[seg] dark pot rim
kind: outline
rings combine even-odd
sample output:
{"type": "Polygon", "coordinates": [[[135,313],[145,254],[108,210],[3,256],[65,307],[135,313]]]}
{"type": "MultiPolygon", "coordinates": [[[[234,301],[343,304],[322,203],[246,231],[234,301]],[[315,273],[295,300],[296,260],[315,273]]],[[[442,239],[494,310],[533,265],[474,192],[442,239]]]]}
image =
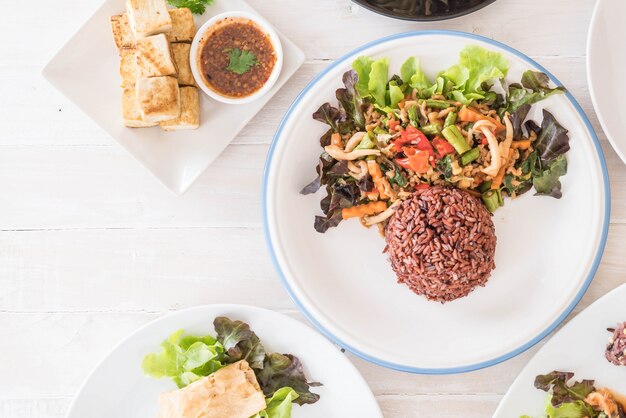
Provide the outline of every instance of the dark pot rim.
{"type": "Polygon", "coordinates": [[[447,20],[467,15],[477,11],[495,2],[497,0],[483,0],[483,2],[467,9],[457,12],[444,15],[430,16],[412,16],[395,13],[373,6],[366,0],[351,0],[355,3],[364,8],[377,14],[392,18],[406,21],[421,22],[427,22],[447,20]]]}

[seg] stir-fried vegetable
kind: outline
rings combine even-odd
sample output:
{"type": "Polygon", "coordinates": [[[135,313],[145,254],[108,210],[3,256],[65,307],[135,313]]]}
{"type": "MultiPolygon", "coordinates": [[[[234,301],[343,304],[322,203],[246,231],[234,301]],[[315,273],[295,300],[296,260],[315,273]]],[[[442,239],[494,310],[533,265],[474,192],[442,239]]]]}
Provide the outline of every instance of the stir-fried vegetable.
{"type": "MultiPolygon", "coordinates": [[[[534,383],[535,388],[546,392],[550,395],[545,410],[547,418],[622,418],[626,416],[623,405],[619,402],[611,391],[605,388],[596,388],[593,380],[574,381],[574,373],[568,372],[554,371],[545,375],[537,376],[534,383]]],[[[525,415],[519,418],[532,418],[525,415]]]]}
{"type": "Polygon", "coordinates": [[[327,195],[320,204],[324,215],[316,217],[315,228],[321,233],[351,217],[359,217],[364,225],[384,224],[399,202],[407,198],[414,192],[430,185],[448,185],[466,190],[483,200],[489,210],[494,211],[504,204],[503,196],[517,197],[534,187],[537,194],[561,197],[561,178],[567,171],[567,161],[564,155],[569,149],[567,130],[560,125],[551,113],[544,109],[541,125],[527,119],[532,103],[564,91],[563,87],[551,88],[546,74],[530,71],[524,72],[521,84],[506,85],[504,78],[508,71],[508,63],[502,54],[471,45],[463,49],[458,64],[442,72],[432,81],[421,71],[418,58],[411,57],[400,67],[400,75],[389,76],[389,60],[360,57],[353,63],[353,69],[343,75],[344,88],[337,90],[338,108],[326,102],[312,116],[330,127],[320,140],[324,150],[317,168],[318,178],[302,190],[304,194],[312,193],[324,185],[327,195]],[[497,80],[504,89],[504,96],[491,88],[497,80]]]}

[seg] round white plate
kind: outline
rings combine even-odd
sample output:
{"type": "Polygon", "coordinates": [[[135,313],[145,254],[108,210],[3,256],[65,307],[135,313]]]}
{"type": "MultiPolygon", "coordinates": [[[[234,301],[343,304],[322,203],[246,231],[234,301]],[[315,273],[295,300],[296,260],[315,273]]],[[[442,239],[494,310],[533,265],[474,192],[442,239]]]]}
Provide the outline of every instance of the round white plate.
{"type": "MultiPolygon", "coordinates": [[[[370,43],[341,58],[313,80],[297,98],[281,123],[269,152],[264,181],[264,227],[270,252],[283,283],[297,305],[313,324],[335,342],[365,359],[383,366],[416,373],[454,373],[490,366],[519,354],[543,338],[560,323],[579,301],[593,277],[604,247],[609,218],[610,196],[605,163],[598,141],[586,117],[571,95],[556,95],[534,106],[529,116],[540,123],[542,107],[548,108],[570,132],[569,173],[563,179],[563,198],[535,197],[531,191],[515,201],[507,199],[505,206],[497,211],[494,218],[498,240],[495,270],[486,286],[478,289],[465,298],[442,305],[415,295],[403,285],[399,286],[383,252],[385,244],[375,229],[367,230],[355,220],[345,222],[321,235],[313,229],[314,216],[320,213],[319,204],[324,192],[302,197],[298,192],[312,180],[321,150],[318,139],[327,129],[310,116],[325,101],[335,102],[335,90],[341,86],[341,77],[358,55],[390,58],[391,72],[397,72],[406,58],[412,55],[419,57],[426,73],[432,76],[458,61],[459,51],[467,44],[477,44],[503,53],[510,62],[509,80],[518,83],[524,70],[533,69],[547,72],[534,61],[507,46],[476,35],[445,31],[421,31],[395,35],[370,43]]],[[[552,83],[561,84],[551,75],[552,83]]]]}
{"type": "Polygon", "coordinates": [[[626,39],[626,27],[623,22],[626,17],[626,2],[618,0],[598,0],[592,18],[587,41],[587,74],[590,93],[596,113],[604,131],[617,154],[626,164],[626,137],[623,133],[623,121],[626,116],[626,106],[624,99],[626,92],[626,86],[623,82],[623,76],[626,65],[626,51],[624,51],[624,39],[626,39]]]}
{"type": "Polygon", "coordinates": [[[534,388],[534,380],[537,375],[549,373],[555,370],[569,372],[574,372],[577,380],[587,379],[596,380],[596,387],[607,387],[622,395],[626,395],[626,367],[612,365],[603,356],[610,335],[606,329],[626,320],[626,285],[622,285],[592,304],[565,326],[542,347],[522,371],[501,402],[493,418],[509,418],[523,415],[544,416],[547,394],[534,388]]]}
{"type": "Polygon", "coordinates": [[[157,380],[144,376],[141,369],[142,358],[148,353],[158,351],[160,343],[176,330],[183,329],[190,333],[198,335],[214,334],[213,319],[221,315],[248,323],[258,336],[268,351],[294,354],[302,361],[308,378],[324,385],[312,389],[322,397],[316,404],[301,406],[294,405],[293,418],[335,417],[340,418],[351,416],[383,418],[372,392],[356,369],[340,350],[310,328],[295,320],[278,313],[255,307],[240,305],[209,305],[176,312],[151,322],[130,336],[115,348],[95,369],[86,380],[72,404],[67,418],[123,418],[156,417],[158,413],[158,397],[161,392],[176,390],[175,384],[168,379],[157,380]]]}

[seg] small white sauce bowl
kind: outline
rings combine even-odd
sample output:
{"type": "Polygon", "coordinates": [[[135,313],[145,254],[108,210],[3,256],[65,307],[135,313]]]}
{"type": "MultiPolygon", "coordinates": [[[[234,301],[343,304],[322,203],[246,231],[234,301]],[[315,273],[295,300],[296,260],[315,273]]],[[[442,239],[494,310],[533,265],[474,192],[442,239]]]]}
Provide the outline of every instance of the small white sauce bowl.
{"type": "Polygon", "coordinates": [[[252,102],[267,93],[273,86],[279,77],[283,63],[283,52],[281,43],[277,34],[270,24],[264,19],[257,15],[251,13],[234,11],[220,14],[215,16],[206,22],[197,32],[191,45],[190,54],[190,61],[192,73],[197,84],[208,96],[218,101],[229,104],[240,104],[252,102]],[[261,31],[268,35],[276,56],[276,61],[270,77],[261,88],[250,95],[239,98],[224,95],[210,87],[200,72],[199,63],[199,57],[204,42],[212,33],[215,27],[226,19],[243,19],[252,21],[261,31]]]}

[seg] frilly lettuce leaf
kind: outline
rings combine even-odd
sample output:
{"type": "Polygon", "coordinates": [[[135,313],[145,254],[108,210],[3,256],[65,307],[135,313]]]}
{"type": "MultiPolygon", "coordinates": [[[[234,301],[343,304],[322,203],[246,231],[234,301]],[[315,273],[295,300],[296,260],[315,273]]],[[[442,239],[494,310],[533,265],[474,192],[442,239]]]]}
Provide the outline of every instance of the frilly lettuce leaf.
{"type": "Polygon", "coordinates": [[[562,197],[560,177],[567,173],[567,160],[565,155],[561,155],[554,160],[553,160],[548,169],[545,169],[540,175],[533,177],[533,185],[536,191],[536,195],[548,195],[558,199],[562,197]]]}
{"type": "Polygon", "coordinates": [[[316,170],[318,175],[315,180],[314,180],[302,189],[300,193],[306,195],[315,193],[322,185],[327,184],[334,179],[348,174],[348,161],[337,161],[324,151],[320,156],[316,170]]]}
{"type": "Polygon", "coordinates": [[[152,353],[145,356],[142,363],[142,370],[148,375],[155,378],[171,377],[179,387],[183,387],[215,371],[220,368],[224,350],[221,344],[211,336],[183,336],[183,330],[179,330],[173,334],[161,344],[162,350],[158,353],[152,353]]]}
{"type": "Polygon", "coordinates": [[[336,91],[336,96],[344,112],[346,119],[352,119],[356,128],[364,128],[365,124],[365,120],[362,109],[364,102],[364,100],[358,92],[356,86],[358,83],[359,77],[356,71],[350,70],[343,74],[343,81],[345,88],[341,88],[336,91]]]}
{"type": "Polygon", "coordinates": [[[283,387],[275,392],[271,397],[266,399],[267,408],[250,418],[290,418],[292,410],[292,402],[300,396],[290,387],[283,387]]]}
{"type": "Polygon", "coordinates": [[[546,165],[561,155],[565,154],[570,148],[569,143],[568,130],[561,125],[550,112],[544,109],[543,112],[543,118],[540,131],[537,139],[534,144],[542,164],[546,165]]]}
{"type": "Polygon", "coordinates": [[[526,105],[531,105],[537,102],[545,99],[555,94],[559,94],[566,91],[564,87],[560,86],[553,88],[549,88],[549,78],[545,73],[528,70],[522,74],[521,84],[512,84],[508,86],[507,105],[506,110],[512,113],[521,106],[526,105]]]}
{"type": "Polygon", "coordinates": [[[513,127],[513,138],[516,139],[523,137],[523,132],[522,127],[525,120],[531,108],[532,105],[526,104],[521,106],[517,110],[510,114],[510,120],[513,127]]]}
{"type": "Polygon", "coordinates": [[[230,364],[242,360],[246,360],[252,369],[262,368],[266,354],[265,350],[258,337],[251,329],[249,325],[241,321],[233,321],[225,317],[217,317],[214,321],[214,325],[218,340],[225,350],[225,361],[230,364]]]}
{"type": "Polygon", "coordinates": [[[360,199],[360,189],[358,184],[354,181],[347,181],[342,178],[331,182],[327,186],[327,196],[320,202],[320,206],[325,216],[315,216],[314,227],[317,232],[324,233],[330,228],[338,226],[343,219],[341,213],[343,208],[354,206],[360,199]]]}
{"type": "Polygon", "coordinates": [[[354,125],[353,120],[347,118],[346,114],[342,110],[332,106],[330,103],[323,103],[317,111],[313,113],[312,117],[316,120],[329,125],[331,129],[331,133],[337,133],[344,134],[350,132],[354,125]]]}
{"type": "Polygon", "coordinates": [[[565,403],[577,401],[584,401],[587,396],[595,390],[594,384],[594,380],[584,380],[577,382],[567,383],[573,378],[574,374],[570,372],[554,371],[545,375],[538,375],[535,380],[534,384],[536,388],[547,392],[551,392],[552,396],[550,402],[553,407],[558,407],[565,403]]]}
{"type": "Polygon", "coordinates": [[[273,353],[267,356],[263,369],[257,372],[257,378],[266,396],[271,396],[280,389],[286,387],[292,388],[300,396],[293,401],[299,405],[316,403],[320,396],[311,392],[309,387],[320,386],[320,383],[307,381],[302,364],[298,358],[289,354],[273,353]]]}

